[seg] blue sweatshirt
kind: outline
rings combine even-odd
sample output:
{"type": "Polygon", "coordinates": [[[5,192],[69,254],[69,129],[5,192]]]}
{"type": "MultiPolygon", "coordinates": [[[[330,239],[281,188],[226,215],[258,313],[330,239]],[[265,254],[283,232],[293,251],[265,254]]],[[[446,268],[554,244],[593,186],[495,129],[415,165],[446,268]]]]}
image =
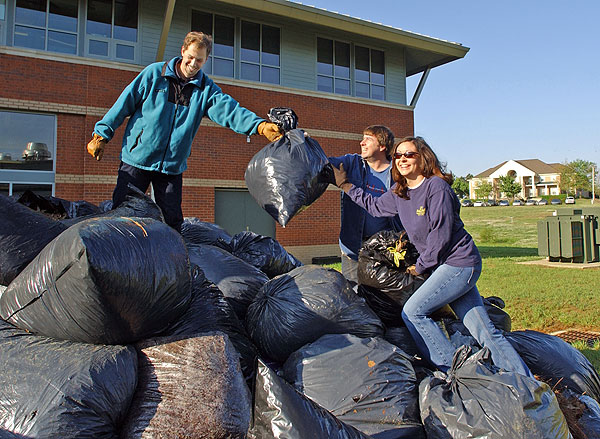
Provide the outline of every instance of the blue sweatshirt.
{"type": "Polygon", "coordinates": [[[472,238],[466,231],[463,223],[459,216],[460,204],[456,195],[449,185],[442,179],[436,176],[424,179],[421,185],[414,189],[409,189],[409,200],[403,199],[390,190],[380,197],[373,197],[360,188],[353,185],[348,194],[353,201],[364,208],[373,216],[391,216],[398,214],[411,242],[414,244],[420,255],[415,265],[417,272],[422,273],[433,270],[442,263],[457,267],[469,267],[474,266],[481,262],[481,258],[472,238]]]}
{"type": "Polygon", "coordinates": [[[192,142],[205,114],[213,121],[236,132],[248,135],[255,134],[258,126],[264,120],[242,106],[234,99],[224,92],[202,71],[183,85],[175,71],[179,57],[173,59],[167,63],[161,62],[150,64],[126,87],[109,111],[95,126],[94,132],[107,140],[112,139],[117,128],[129,117],[123,138],[121,156],[123,162],[141,169],[176,175],[184,172],[187,167],[187,159],[190,154],[192,142]]]}

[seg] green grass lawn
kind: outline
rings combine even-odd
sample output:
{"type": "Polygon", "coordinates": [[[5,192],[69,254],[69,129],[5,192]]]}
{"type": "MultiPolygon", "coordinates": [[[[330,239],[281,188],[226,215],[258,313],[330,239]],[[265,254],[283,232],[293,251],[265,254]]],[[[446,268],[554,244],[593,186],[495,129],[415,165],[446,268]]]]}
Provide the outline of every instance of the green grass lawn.
{"type": "MultiPolygon", "coordinates": [[[[467,230],[473,237],[483,257],[483,270],[477,286],[484,297],[499,296],[506,302],[506,310],[511,317],[513,330],[531,329],[547,333],[567,329],[600,332],[600,268],[584,269],[564,268],[556,268],[518,264],[525,261],[540,260],[537,247],[537,222],[547,216],[551,216],[554,210],[567,207],[563,206],[498,206],[461,208],[461,217],[467,230]]],[[[594,347],[577,346],[600,372],[600,347],[597,342],[594,347]]],[[[576,206],[589,206],[590,200],[578,200],[576,206]]]]}

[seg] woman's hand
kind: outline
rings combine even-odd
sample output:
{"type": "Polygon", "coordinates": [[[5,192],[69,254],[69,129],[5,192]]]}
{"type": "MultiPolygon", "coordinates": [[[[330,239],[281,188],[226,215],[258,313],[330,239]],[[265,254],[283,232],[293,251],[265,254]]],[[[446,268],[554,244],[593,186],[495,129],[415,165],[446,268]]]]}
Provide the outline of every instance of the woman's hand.
{"type": "Polygon", "coordinates": [[[410,265],[412,266],[407,267],[405,272],[408,274],[415,276],[419,276],[422,274],[417,272],[415,265],[410,265]]]}

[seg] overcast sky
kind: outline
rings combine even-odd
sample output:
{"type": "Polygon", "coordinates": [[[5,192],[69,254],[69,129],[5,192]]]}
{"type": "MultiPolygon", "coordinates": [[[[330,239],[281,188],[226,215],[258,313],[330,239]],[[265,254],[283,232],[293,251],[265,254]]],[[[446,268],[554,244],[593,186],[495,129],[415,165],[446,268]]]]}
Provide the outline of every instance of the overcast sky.
{"type": "MultiPolygon", "coordinates": [[[[464,58],[432,70],[415,109],[415,134],[423,136],[455,175],[477,174],[510,159],[539,159],[547,163],[561,163],[578,159],[600,163],[600,0],[506,0],[498,1],[476,0],[371,0],[367,2],[352,0],[306,0],[301,3],[414,32],[462,44],[471,48],[464,58]]],[[[420,75],[409,78],[409,102],[420,75]]]]}

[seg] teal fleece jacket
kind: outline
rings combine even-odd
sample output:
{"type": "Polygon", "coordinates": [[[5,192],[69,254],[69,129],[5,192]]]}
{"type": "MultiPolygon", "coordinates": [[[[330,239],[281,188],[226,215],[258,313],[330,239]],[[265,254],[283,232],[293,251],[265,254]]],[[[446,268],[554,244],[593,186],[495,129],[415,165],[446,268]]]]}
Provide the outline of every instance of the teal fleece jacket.
{"type": "Polygon", "coordinates": [[[141,169],[176,175],[184,172],[187,168],[187,159],[190,155],[192,142],[204,115],[213,121],[238,133],[248,135],[255,134],[258,126],[264,120],[249,110],[243,107],[234,99],[224,92],[202,71],[182,87],[175,72],[176,64],[181,58],[171,59],[168,63],[160,62],[149,65],[126,87],[112,107],[95,126],[94,132],[107,140],[112,139],[117,128],[129,117],[123,138],[121,156],[123,162],[141,169]]]}

